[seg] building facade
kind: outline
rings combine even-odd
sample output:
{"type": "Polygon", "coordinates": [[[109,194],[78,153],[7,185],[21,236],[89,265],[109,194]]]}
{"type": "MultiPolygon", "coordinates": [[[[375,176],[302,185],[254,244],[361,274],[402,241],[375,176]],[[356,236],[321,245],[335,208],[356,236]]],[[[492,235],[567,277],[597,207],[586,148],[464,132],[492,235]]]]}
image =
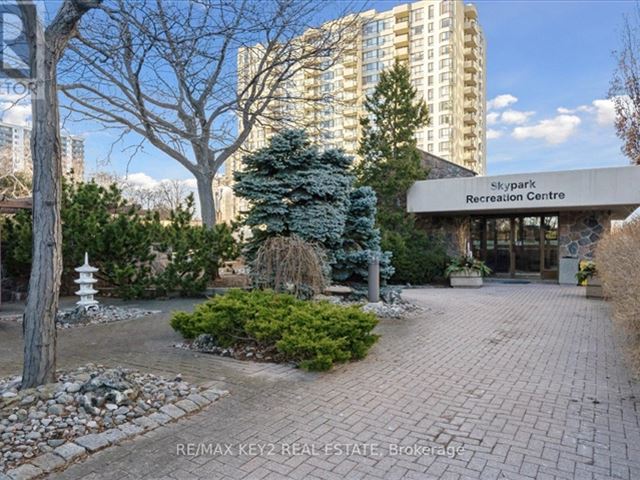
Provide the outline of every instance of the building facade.
{"type": "MultiPolygon", "coordinates": [[[[318,58],[320,68],[302,71],[284,85],[288,96],[297,98],[286,102],[274,102],[270,107],[269,118],[286,117],[294,122],[305,126],[313,141],[328,148],[341,148],[348,154],[356,156],[361,130],[359,119],[365,114],[363,105],[366,95],[373,92],[382,71],[398,60],[405,62],[411,73],[411,82],[428,105],[431,123],[416,133],[417,147],[482,175],[486,173],[486,44],[475,6],[465,4],[459,0],[424,0],[397,6],[390,10],[379,12],[371,10],[358,14],[353,42],[345,46],[336,62],[318,58]],[[324,96],[333,99],[324,103],[312,100],[324,96]],[[325,69],[321,62],[327,62],[325,69]]],[[[243,147],[243,151],[254,151],[265,146],[278,125],[255,127],[243,147]]],[[[240,49],[238,56],[238,89],[243,87],[243,73],[257,67],[251,49],[240,49]]],[[[225,167],[226,184],[231,185],[233,172],[241,168],[241,153],[231,158],[225,167]]],[[[232,212],[239,213],[241,207],[237,201],[232,212]]]]}
{"type": "Polygon", "coordinates": [[[640,166],[626,166],[553,172],[539,172],[494,176],[470,177],[464,172],[456,178],[442,178],[416,182],[408,192],[407,201],[408,211],[415,213],[419,225],[432,234],[441,236],[446,241],[450,256],[469,254],[486,262],[496,275],[517,278],[534,277],[576,285],[575,277],[580,261],[596,259],[598,241],[611,229],[613,221],[626,219],[640,204],[640,166]]]}
{"type": "MultiPolygon", "coordinates": [[[[31,128],[4,123],[0,123],[0,164],[4,170],[13,173],[30,173],[32,168],[30,143],[31,137],[31,128]]],[[[84,139],[78,136],[62,135],[61,139],[62,159],[63,170],[66,175],[73,171],[73,177],[78,180],[82,179],[84,175],[84,139]]]]}

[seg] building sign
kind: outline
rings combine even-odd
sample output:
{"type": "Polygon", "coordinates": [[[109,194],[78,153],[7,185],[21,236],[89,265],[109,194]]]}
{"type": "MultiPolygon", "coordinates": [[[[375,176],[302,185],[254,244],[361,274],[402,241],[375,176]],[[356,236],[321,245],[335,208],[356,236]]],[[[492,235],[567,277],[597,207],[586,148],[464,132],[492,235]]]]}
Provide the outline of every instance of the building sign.
{"type": "Polygon", "coordinates": [[[416,182],[410,189],[407,195],[407,208],[409,212],[424,213],[472,213],[518,211],[550,211],[596,209],[601,208],[616,210],[622,213],[635,209],[640,203],[640,167],[632,166],[509,175],[457,178],[449,178],[416,182]]]}
{"type": "Polygon", "coordinates": [[[567,194],[563,191],[538,191],[536,186],[538,181],[530,178],[530,179],[523,181],[506,182],[500,181],[491,181],[490,186],[491,194],[483,195],[478,195],[466,194],[466,204],[510,202],[535,201],[554,200],[564,200],[567,194]]]}

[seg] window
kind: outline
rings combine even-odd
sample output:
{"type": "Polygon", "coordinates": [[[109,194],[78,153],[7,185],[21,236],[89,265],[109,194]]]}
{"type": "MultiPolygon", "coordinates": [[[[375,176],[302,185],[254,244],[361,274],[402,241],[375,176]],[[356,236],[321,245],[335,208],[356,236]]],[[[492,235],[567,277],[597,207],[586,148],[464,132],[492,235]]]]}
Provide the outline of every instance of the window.
{"type": "Polygon", "coordinates": [[[433,79],[434,79],[433,75],[429,75],[428,77],[427,84],[428,86],[432,86],[433,84],[433,79]]]}
{"type": "Polygon", "coordinates": [[[439,148],[441,152],[446,152],[450,151],[450,142],[440,142],[439,144],[439,148]]]}
{"type": "Polygon", "coordinates": [[[422,78],[418,78],[411,81],[414,88],[419,89],[421,89],[423,85],[423,80],[422,78]]]}
{"type": "Polygon", "coordinates": [[[434,136],[433,134],[433,130],[431,129],[430,128],[427,132],[427,139],[428,141],[432,141],[434,136]]]}
{"type": "Polygon", "coordinates": [[[433,62],[429,62],[428,65],[428,72],[432,72],[433,70],[433,64],[434,66],[433,62]]]}
{"type": "Polygon", "coordinates": [[[440,116],[440,123],[444,125],[451,125],[452,123],[452,116],[449,114],[445,114],[440,116]]]}
{"type": "Polygon", "coordinates": [[[428,152],[432,152],[434,147],[433,143],[429,143],[428,145],[427,143],[427,150],[428,152]]]}
{"type": "Polygon", "coordinates": [[[411,53],[410,56],[410,60],[412,63],[419,62],[423,61],[424,55],[422,51],[417,51],[419,52],[411,53]]]}
{"type": "Polygon", "coordinates": [[[429,37],[428,35],[428,39],[427,43],[429,46],[433,45],[434,41],[434,39],[432,35],[430,35],[429,37]]]}
{"type": "Polygon", "coordinates": [[[416,35],[421,35],[423,32],[423,26],[421,25],[412,28],[412,34],[418,36],[416,35]]]}
{"type": "Polygon", "coordinates": [[[446,0],[441,3],[440,8],[440,14],[442,15],[453,12],[453,6],[452,2],[446,0]]]}
{"type": "Polygon", "coordinates": [[[444,72],[440,74],[439,78],[441,83],[447,83],[451,81],[452,77],[452,76],[451,72],[444,72]]]}
{"type": "Polygon", "coordinates": [[[363,60],[371,59],[372,58],[376,58],[377,52],[376,50],[370,50],[363,53],[363,60]]]}
{"type": "Polygon", "coordinates": [[[439,90],[439,93],[442,98],[447,98],[450,96],[451,90],[451,86],[447,85],[443,86],[441,86],[439,90]]]}
{"type": "Polygon", "coordinates": [[[414,22],[418,22],[422,20],[423,20],[424,10],[423,8],[418,8],[418,9],[411,11],[411,21],[414,22]]]}
{"type": "Polygon", "coordinates": [[[324,72],[322,75],[322,79],[325,80],[332,80],[334,77],[334,73],[331,71],[327,71],[329,72],[324,72]]]}
{"type": "Polygon", "coordinates": [[[433,89],[428,89],[427,94],[427,98],[428,100],[432,100],[433,98],[433,89]]]}
{"type": "Polygon", "coordinates": [[[414,76],[421,76],[423,72],[423,68],[422,64],[421,64],[411,67],[411,75],[414,76]]]}
{"type": "Polygon", "coordinates": [[[428,59],[433,59],[434,55],[434,49],[429,49],[428,52],[428,59]]]}
{"type": "Polygon", "coordinates": [[[440,23],[440,27],[443,28],[447,28],[452,26],[452,19],[449,17],[445,18],[443,18],[440,23]]]}
{"type": "Polygon", "coordinates": [[[377,74],[372,74],[374,75],[370,75],[363,77],[363,84],[375,83],[378,81],[379,77],[379,75],[377,74]]]}
{"type": "Polygon", "coordinates": [[[428,25],[428,31],[429,33],[433,32],[434,28],[434,26],[433,22],[429,22],[428,25]]]}
{"type": "Polygon", "coordinates": [[[440,59],[440,68],[442,69],[446,69],[451,68],[452,64],[452,59],[450,58],[440,59]]]}
{"type": "Polygon", "coordinates": [[[434,18],[434,14],[435,6],[433,5],[429,5],[428,8],[428,17],[429,19],[433,19],[434,18]]]}
{"type": "Polygon", "coordinates": [[[443,101],[441,102],[439,107],[441,111],[448,111],[452,110],[452,103],[449,101],[443,101]]]}
{"type": "Polygon", "coordinates": [[[452,50],[452,49],[451,45],[442,45],[440,48],[440,54],[443,55],[447,55],[451,54],[452,50]]]}
{"type": "Polygon", "coordinates": [[[451,128],[441,128],[439,131],[439,138],[442,139],[450,139],[451,137],[451,128]]]}
{"type": "Polygon", "coordinates": [[[444,31],[440,33],[440,41],[444,42],[449,40],[451,37],[451,31],[444,31]]]}

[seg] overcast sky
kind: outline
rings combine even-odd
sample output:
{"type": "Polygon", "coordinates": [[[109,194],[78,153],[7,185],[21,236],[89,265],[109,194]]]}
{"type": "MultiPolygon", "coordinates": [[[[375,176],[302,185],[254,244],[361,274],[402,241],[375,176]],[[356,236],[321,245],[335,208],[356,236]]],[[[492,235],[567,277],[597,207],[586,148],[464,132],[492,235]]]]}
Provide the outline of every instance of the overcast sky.
{"type": "MultiPolygon", "coordinates": [[[[488,151],[488,174],[626,165],[628,161],[620,152],[620,141],[616,138],[613,127],[614,112],[606,96],[614,64],[612,53],[618,46],[623,14],[631,12],[634,2],[482,1],[476,3],[487,41],[488,151]]],[[[142,183],[149,183],[166,178],[190,179],[190,175],[185,169],[150,146],[130,158],[133,145],[139,142],[134,136],[128,136],[113,148],[109,165],[102,164],[117,135],[95,127],[85,128],[75,124],[70,127],[73,133],[85,135],[86,168],[88,172],[104,170],[122,175],[128,172],[142,183]]],[[[398,1],[372,1],[367,5],[381,11],[406,2],[398,1]]],[[[6,113],[3,119],[14,122],[24,121],[28,108],[6,113]]]]}

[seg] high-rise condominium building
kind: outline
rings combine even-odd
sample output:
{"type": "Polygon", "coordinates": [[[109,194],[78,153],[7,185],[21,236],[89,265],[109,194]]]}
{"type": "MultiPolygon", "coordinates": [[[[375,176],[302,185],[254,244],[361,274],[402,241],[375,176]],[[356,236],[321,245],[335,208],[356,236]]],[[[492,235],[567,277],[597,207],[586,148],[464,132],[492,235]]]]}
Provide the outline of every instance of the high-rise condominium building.
{"type": "MultiPolygon", "coordinates": [[[[373,91],[382,71],[391,66],[396,59],[406,63],[410,70],[412,82],[429,107],[430,124],[417,132],[416,139],[419,148],[482,174],[486,173],[486,95],[486,45],[475,6],[465,5],[459,0],[424,0],[397,6],[385,12],[367,11],[358,15],[356,40],[345,45],[337,62],[318,58],[320,68],[301,72],[285,85],[289,97],[300,98],[286,103],[276,102],[271,106],[272,117],[285,115],[292,119],[303,120],[313,140],[326,148],[337,147],[356,156],[361,130],[358,119],[364,115],[363,105],[366,95],[373,91]],[[304,98],[316,98],[330,94],[332,102],[305,101],[304,98]]],[[[265,146],[270,136],[279,126],[254,128],[243,149],[251,151],[265,146]]],[[[238,89],[242,87],[242,73],[256,67],[249,49],[242,49],[238,55],[238,89]]],[[[226,177],[230,184],[233,172],[241,167],[241,155],[237,155],[226,164],[226,177]]],[[[235,199],[234,215],[243,209],[235,199]]]]}
{"type": "MultiPolygon", "coordinates": [[[[31,152],[30,147],[31,129],[27,127],[4,123],[0,123],[0,164],[2,168],[14,173],[25,172],[31,172],[31,152]]],[[[61,139],[62,159],[63,172],[66,174],[73,172],[74,179],[82,179],[84,174],[84,139],[78,136],[62,135],[61,139]]]]}

